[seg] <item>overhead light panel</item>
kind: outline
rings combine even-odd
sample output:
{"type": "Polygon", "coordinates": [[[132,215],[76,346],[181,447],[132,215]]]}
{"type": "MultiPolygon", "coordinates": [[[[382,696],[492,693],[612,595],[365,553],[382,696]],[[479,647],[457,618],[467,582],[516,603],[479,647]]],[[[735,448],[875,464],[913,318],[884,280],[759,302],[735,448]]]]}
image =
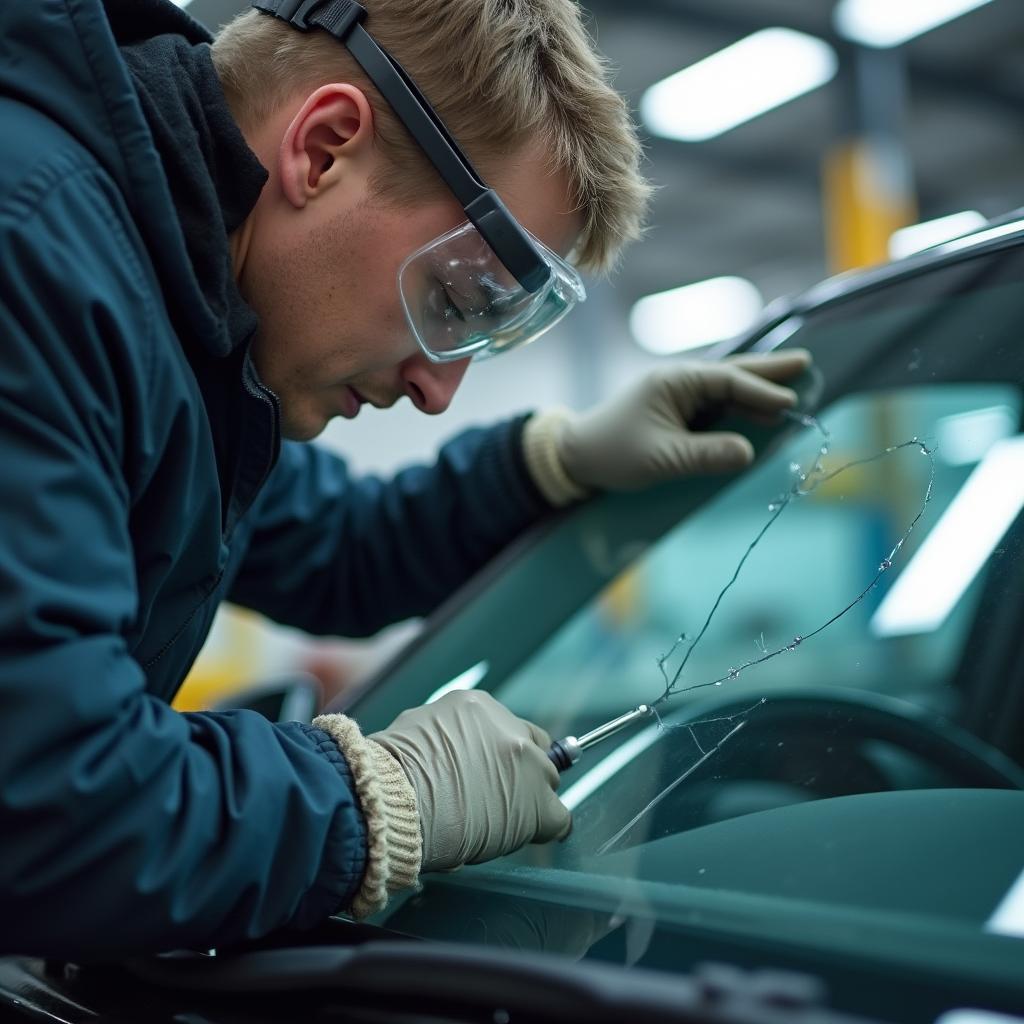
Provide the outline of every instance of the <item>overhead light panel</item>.
{"type": "Polygon", "coordinates": [[[985,925],[985,931],[1024,939],[1024,871],[1022,871],[1015,882],[1007,892],[985,925]]]}
{"type": "Polygon", "coordinates": [[[1024,434],[996,442],[973,471],[884,598],[871,620],[870,626],[875,636],[886,637],[932,632],[940,627],[966,591],[1024,506],[1024,434]]]}
{"type": "Polygon", "coordinates": [[[640,113],[648,128],[657,135],[678,140],[696,142],[712,138],[827,83],[837,72],[838,59],[834,50],[824,40],[796,31],[778,27],[761,30],[657,83],[648,89],[641,100],[640,113]]]}
{"type": "Polygon", "coordinates": [[[961,237],[986,225],[988,221],[979,211],[968,210],[898,229],[889,238],[889,254],[891,259],[899,259],[950,240],[961,237]]]}
{"type": "Polygon", "coordinates": [[[483,660],[461,673],[429,695],[423,703],[428,704],[436,701],[447,694],[456,691],[474,689],[485,677],[489,670],[489,661],[483,660]]]}
{"type": "Polygon", "coordinates": [[[1010,405],[998,405],[943,417],[936,424],[937,452],[945,463],[952,466],[965,465],[979,462],[996,443],[1016,433],[1020,420],[1019,413],[1010,405]]]}
{"type": "Polygon", "coordinates": [[[647,351],[659,355],[673,354],[732,338],[752,328],[758,321],[763,309],[762,296],[751,281],[737,277],[719,277],[644,297],[635,304],[629,318],[631,333],[638,344],[647,351]]]}
{"type": "Polygon", "coordinates": [[[982,6],[991,0],[839,0],[834,12],[834,21],[837,31],[848,39],[876,48],[887,48],[899,45],[917,36],[982,6]]]}

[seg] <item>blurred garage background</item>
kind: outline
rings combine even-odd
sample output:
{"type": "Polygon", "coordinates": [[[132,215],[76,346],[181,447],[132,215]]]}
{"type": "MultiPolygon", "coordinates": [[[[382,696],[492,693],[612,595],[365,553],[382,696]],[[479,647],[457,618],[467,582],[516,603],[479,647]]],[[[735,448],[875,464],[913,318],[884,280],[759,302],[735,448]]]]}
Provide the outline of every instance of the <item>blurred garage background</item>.
{"type": "MultiPolygon", "coordinates": [[[[802,291],[827,275],[892,258],[973,229],[988,219],[1024,205],[1024,4],[1019,0],[586,0],[587,20],[641,126],[647,157],[646,175],[657,185],[649,232],[610,279],[588,281],[589,301],[540,344],[473,369],[446,415],[426,418],[406,402],[384,413],[365,407],[356,421],[337,420],[319,441],[343,453],[360,472],[388,473],[412,461],[429,460],[441,441],[463,428],[548,403],[584,408],[663,360],[749,329],[772,299],[802,291]]],[[[186,710],[210,705],[240,688],[303,671],[317,675],[329,696],[360,681],[415,632],[416,623],[403,624],[370,641],[315,641],[227,608],[176,703],[186,710]]],[[[180,0],[192,15],[214,29],[246,6],[241,0],[180,0]]]]}

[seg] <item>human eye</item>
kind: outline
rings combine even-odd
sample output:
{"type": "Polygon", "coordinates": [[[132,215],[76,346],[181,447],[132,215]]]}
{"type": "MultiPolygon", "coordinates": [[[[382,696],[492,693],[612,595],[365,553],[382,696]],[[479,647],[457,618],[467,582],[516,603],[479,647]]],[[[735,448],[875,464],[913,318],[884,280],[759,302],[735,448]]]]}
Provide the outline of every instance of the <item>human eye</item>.
{"type": "Polygon", "coordinates": [[[438,279],[438,286],[440,290],[441,306],[442,311],[441,315],[443,319],[448,320],[456,319],[463,322],[465,321],[465,317],[461,309],[455,301],[450,292],[443,282],[438,279]]]}
{"type": "Polygon", "coordinates": [[[480,281],[480,297],[479,302],[482,316],[493,322],[501,322],[517,314],[524,305],[524,295],[520,290],[504,286],[488,275],[480,281]]]}

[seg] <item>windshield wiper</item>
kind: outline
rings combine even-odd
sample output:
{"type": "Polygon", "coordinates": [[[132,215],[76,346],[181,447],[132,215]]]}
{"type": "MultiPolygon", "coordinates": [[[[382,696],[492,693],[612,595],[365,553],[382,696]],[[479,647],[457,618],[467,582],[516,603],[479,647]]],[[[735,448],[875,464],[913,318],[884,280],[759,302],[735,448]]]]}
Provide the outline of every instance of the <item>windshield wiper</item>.
{"type": "Polygon", "coordinates": [[[319,946],[208,956],[183,952],[136,960],[125,965],[138,979],[175,990],[243,996],[288,995],[295,1014],[311,1000],[320,1005],[325,997],[344,997],[346,1011],[357,1005],[372,1005],[374,1010],[436,1012],[458,1020],[583,1022],[641,1020],[695,1024],[779,1024],[869,1024],[867,1020],[829,1011],[823,1005],[824,987],[815,977],[774,971],[747,972],[724,965],[704,964],[691,976],[674,976],[656,971],[514,951],[496,951],[455,943],[372,941],[356,947],[319,946]]]}

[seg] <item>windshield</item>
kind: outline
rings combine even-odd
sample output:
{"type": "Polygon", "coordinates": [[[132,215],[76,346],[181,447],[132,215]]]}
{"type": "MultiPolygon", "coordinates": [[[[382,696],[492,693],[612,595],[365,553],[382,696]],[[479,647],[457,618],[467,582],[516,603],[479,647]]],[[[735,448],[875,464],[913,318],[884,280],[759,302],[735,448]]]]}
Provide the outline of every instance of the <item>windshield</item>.
{"type": "Polygon", "coordinates": [[[1020,255],[1005,253],[887,286],[787,325],[788,343],[812,349],[821,375],[804,387],[804,412],[761,441],[758,463],[731,484],[656,492],[606,510],[575,533],[576,555],[558,538],[524,559],[538,589],[570,588],[577,563],[609,581],[539,632],[517,633],[517,621],[549,615],[541,596],[533,607],[507,600],[490,608],[490,634],[475,647],[451,624],[450,672],[432,682],[479,686],[556,736],[577,735],[646,702],[658,715],[588,751],[563,777],[562,798],[575,814],[571,838],[441,878],[419,896],[386,912],[380,920],[402,931],[646,962],[668,958],[662,932],[770,907],[775,938],[785,934],[785,908],[821,908],[884,919],[892,935],[894,915],[982,935],[1021,936],[1024,858],[1023,677],[1017,647],[1024,616],[1021,546],[1024,487],[1020,255]],[[672,525],[658,536],[623,541],[620,519],[667,516],[672,525]],[[650,922],[636,933],[636,914],[650,922]]]}

